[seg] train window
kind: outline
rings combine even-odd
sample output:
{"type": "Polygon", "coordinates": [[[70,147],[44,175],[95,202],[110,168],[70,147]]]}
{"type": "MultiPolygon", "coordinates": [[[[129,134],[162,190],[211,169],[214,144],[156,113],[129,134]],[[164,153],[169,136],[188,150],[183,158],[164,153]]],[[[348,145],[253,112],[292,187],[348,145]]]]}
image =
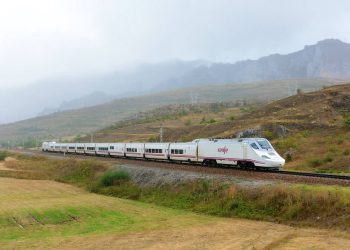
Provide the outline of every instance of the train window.
{"type": "Polygon", "coordinates": [[[162,153],[162,149],[159,149],[159,153],[162,153]]]}
{"type": "Polygon", "coordinates": [[[263,139],[259,140],[256,140],[262,149],[266,149],[267,150],[271,149],[271,147],[267,140],[263,139]]]}
{"type": "Polygon", "coordinates": [[[174,149],[171,149],[171,154],[174,154],[174,149]]]}
{"type": "Polygon", "coordinates": [[[259,149],[257,145],[255,143],[251,143],[253,144],[250,144],[252,148],[255,148],[253,149],[258,150],[259,149]]]}
{"type": "Polygon", "coordinates": [[[114,150],[114,146],[110,146],[110,149],[113,150],[114,150]]]}
{"type": "Polygon", "coordinates": [[[137,152],[137,150],[138,149],[134,148],[134,152],[137,152]]]}
{"type": "Polygon", "coordinates": [[[179,150],[177,149],[175,149],[175,154],[179,154],[179,150]]]}
{"type": "Polygon", "coordinates": [[[179,149],[179,154],[183,154],[184,153],[182,149],[180,151],[179,149]]]}

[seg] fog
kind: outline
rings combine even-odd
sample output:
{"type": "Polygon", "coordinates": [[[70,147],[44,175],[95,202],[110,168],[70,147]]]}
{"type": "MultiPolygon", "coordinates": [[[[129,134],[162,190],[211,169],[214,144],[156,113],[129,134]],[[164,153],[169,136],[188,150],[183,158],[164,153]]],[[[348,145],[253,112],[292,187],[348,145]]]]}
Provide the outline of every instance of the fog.
{"type": "MultiPolygon", "coordinates": [[[[306,44],[311,44],[326,38],[336,38],[350,42],[350,1],[338,1],[296,0],[290,1],[268,0],[147,0],[140,1],[134,0],[117,1],[67,0],[10,0],[0,0],[0,106],[0,123],[27,118],[39,113],[41,109],[58,105],[63,101],[80,97],[93,91],[103,90],[103,79],[118,72],[118,79],[124,79],[119,75],[146,63],[172,62],[178,60],[193,61],[201,58],[207,62],[232,62],[245,59],[253,59],[274,53],[285,54],[302,48],[306,44]],[[47,91],[54,88],[40,88],[41,85],[65,85],[66,96],[63,90],[56,95],[47,91]],[[96,84],[87,91],[81,90],[88,80],[92,78],[99,79],[100,85],[96,84]],[[4,109],[5,102],[17,101],[16,110],[4,109]],[[33,105],[27,105],[31,98],[44,95],[48,98],[33,100],[33,105]],[[75,90],[70,92],[70,87],[75,90]]],[[[134,81],[114,81],[113,85],[120,85],[119,90],[109,94],[118,95],[139,90],[141,85],[150,89],[160,82],[150,78],[146,83],[138,79],[134,81]]]]}

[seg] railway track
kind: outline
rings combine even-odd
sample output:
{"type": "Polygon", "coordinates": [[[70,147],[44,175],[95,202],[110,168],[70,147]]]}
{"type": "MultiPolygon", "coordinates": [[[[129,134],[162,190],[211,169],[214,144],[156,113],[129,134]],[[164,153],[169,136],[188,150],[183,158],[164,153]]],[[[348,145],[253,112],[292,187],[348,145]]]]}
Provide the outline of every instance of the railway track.
{"type": "Polygon", "coordinates": [[[93,159],[124,164],[141,165],[147,167],[153,167],[164,168],[173,170],[190,171],[200,172],[208,174],[230,175],[231,176],[246,177],[256,179],[279,180],[296,183],[337,185],[350,186],[350,175],[342,175],[318,173],[302,172],[279,170],[250,170],[219,165],[217,167],[203,166],[199,163],[192,163],[170,162],[158,160],[144,159],[116,158],[112,158],[103,156],[75,154],[64,154],[49,152],[45,152],[33,150],[15,150],[14,152],[26,153],[39,155],[50,156],[56,158],[65,158],[67,157],[77,159],[93,158],[93,159]]]}
{"type": "Polygon", "coordinates": [[[325,178],[335,179],[346,180],[350,180],[350,175],[337,175],[333,174],[317,173],[305,172],[287,171],[280,170],[276,171],[272,170],[267,170],[270,172],[281,174],[291,175],[300,176],[312,177],[325,178]]]}

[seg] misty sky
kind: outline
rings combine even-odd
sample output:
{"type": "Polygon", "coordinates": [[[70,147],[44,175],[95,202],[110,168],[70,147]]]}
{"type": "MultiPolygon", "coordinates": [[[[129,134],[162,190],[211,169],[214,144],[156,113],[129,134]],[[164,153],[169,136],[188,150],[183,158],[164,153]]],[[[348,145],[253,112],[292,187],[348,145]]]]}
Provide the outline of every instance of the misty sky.
{"type": "Polygon", "coordinates": [[[39,79],[61,76],[100,74],[141,62],[157,62],[176,58],[188,60],[201,58],[205,60],[231,62],[249,58],[253,59],[273,53],[287,53],[301,49],[306,44],[312,44],[326,38],[337,38],[350,43],[350,1],[294,0],[195,0],[127,0],[123,1],[99,0],[83,0],[79,1],[69,0],[10,0],[0,0],[0,87],[23,85],[39,79]]]}

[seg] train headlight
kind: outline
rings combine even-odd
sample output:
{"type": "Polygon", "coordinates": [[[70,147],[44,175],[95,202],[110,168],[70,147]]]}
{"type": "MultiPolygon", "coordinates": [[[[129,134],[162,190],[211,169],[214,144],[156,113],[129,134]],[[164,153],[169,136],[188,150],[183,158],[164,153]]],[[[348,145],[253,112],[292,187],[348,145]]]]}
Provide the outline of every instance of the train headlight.
{"type": "Polygon", "coordinates": [[[267,159],[272,159],[266,155],[262,155],[262,158],[267,159]]]}

